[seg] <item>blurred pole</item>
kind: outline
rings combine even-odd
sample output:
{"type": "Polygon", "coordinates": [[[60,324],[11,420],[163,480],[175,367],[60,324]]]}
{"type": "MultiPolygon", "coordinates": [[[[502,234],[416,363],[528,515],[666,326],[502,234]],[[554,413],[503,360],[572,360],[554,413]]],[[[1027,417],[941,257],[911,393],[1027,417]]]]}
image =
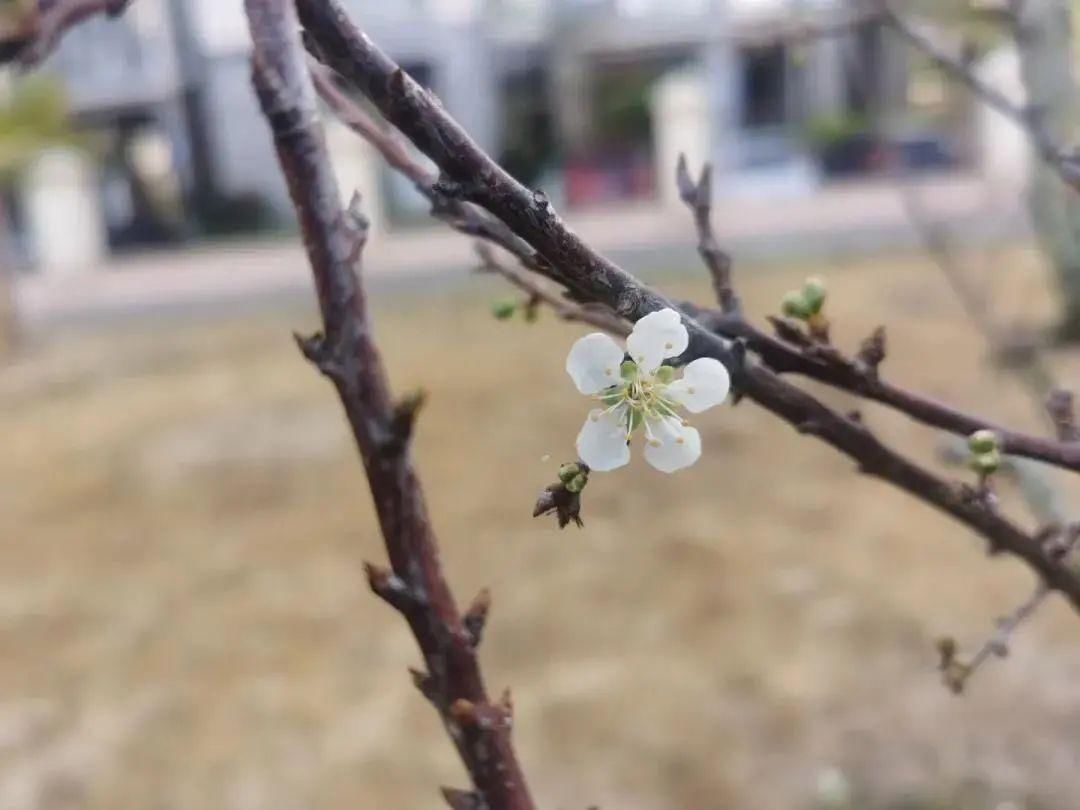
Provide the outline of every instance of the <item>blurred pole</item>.
{"type": "MultiPolygon", "coordinates": [[[[1073,77],[1072,22],[1071,0],[1026,0],[1020,7],[1017,40],[1020,58],[1021,75],[1030,109],[1042,118],[1046,130],[1056,143],[1067,144],[1075,142],[1079,92],[1073,77]]],[[[1065,185],[1055,171],[1040,160],[1033,160],[1029,199],[1030,210],[1038,241],[1055,268],[1062,301],[1061,339],[1071,341],[1080,340],[1080,194],[1065,185]]]]}
{"type": "Polygon", "coordinates": [[[0,193],[0,359],[12,356],[21,344],[21,331],[18,313],[16,289],[16,277],[13,246],[11,238],[12,230],[8,215],[8,209],[4,197],[0,193]]]}

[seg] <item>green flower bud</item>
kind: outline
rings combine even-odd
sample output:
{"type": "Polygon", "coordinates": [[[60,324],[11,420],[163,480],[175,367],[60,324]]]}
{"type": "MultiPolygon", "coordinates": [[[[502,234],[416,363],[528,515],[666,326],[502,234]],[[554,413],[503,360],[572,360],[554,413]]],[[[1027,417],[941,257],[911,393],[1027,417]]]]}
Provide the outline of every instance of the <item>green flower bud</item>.
{"type": "Polygon", "coordinates": [[[968,440],[968,446],[972,453],[977,454],[982,454],[999,451],[998,437],[993,431],[984,429],[975,432],[971,434],[968,440]]]}
{"type": "Polygon", "coordinates": [[[631,360],[627,360],[620,364],[620,375],[625,380],[629,380],[636,376],[638,369],[637,364],[631,360]]]}
{"type": "Polygon", "coordinates": [[[496,301],[491,304],[491,314],[498,320],[506,320],[512,317],[518,306],[516,302],[508,299],[504,299],[496,301]]]}
{"type": "Polygon", "coordinates": [[[802,293],[803,300],[810,314],[817,314],[821,309],[827,297],[827,290],[823,281],[815,276],[807,279],[803,286],[802,293]]]}
{"type": "Polygon", "coordinates": [[[581,472],[580,466],[576,463],[565,463],[559,466],[558,475],[561,482],[565,484],[567,483],[581,472]]]}
{"type": "Polygon", "coordinates": [[[810,316],[811,312],[801,291],[789,291],[783,298],[781,304],[781,310],[785,316],[804,320],[810,316]]]}
{"type": "Polygon", "coordinates": [[[1001,464],[1002,459],[1000,453],[996,450],[995,450],[974,455],[970,461],[971,468],[977,473],[983,476],[991,475],[999,469],[1001,464]]]}
{"type": "Polygon", "coordinates": [[[655,372],[655,376],[661,383],[668,384],[673,380],[675,375],[675,370],[672,366],[663,365],[655,372]]]}
{"type": "Polygon", "coordinates": [[[581,492],[587,484],[588,478],[587,474],[583,472],[580,472],[564,484],[567,491],[576,494],[581,492]]]}

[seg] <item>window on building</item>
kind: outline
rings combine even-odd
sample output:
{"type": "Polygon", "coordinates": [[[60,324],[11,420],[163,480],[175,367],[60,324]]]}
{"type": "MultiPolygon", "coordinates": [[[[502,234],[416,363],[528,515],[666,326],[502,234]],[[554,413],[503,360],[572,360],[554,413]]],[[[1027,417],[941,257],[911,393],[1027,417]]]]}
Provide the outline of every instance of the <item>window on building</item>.
{"type": "Polygon", "coordinates": [[[784,46],[779,44],[744,49],[742,53],[742,125],[747,128],[767,128],[781,126],[785,123],[787,103],[786,58],[784,46]]]}

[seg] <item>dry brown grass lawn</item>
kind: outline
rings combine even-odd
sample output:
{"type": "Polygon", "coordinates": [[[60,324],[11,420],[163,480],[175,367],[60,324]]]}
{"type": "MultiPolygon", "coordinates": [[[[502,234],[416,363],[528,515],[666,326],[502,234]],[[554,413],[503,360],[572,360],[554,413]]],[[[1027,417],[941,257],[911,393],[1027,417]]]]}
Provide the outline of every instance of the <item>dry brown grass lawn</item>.
{"type": "MultiPolygon", "coordinates": [[[[562,532],[528,516],[533,495],[565,457],[587,406],[561,370],[576,329],[545,319],[533,327],[490,319],[483,289],[430,298],[378,297],[378,325],[397,387],[425,386],[432,394],[420,426],[418,455],[453,584],[462,597],[491,584],[497,601],[483,653],[492,688],[514,687],[518,747],[543,808],[806,810],[843,777],[856,808],[1076,808],[1080,777],[1080,623],[1058,602],[1039,616],[1008,659],[984,671],[963,700],[947,694],[934,671],[933,639],[946,631],[972,642],[1032,584],[1018,564],[988,560],[969,533],[909,499],[855,475],[850,464],[749,404],[701,418],[707,453],[696,468],[667,478],[642,465],[594,478],[586,494],[586,529],[562,532]]],[[[299,360],[288,330],[312,324],[309,312],[279,312],[244,319],[128,325],[42,343],[0,377],[0,808],[191,809],[436,808],[435,786],[464,780],[435,716],[414,692],[404,669],[418,659],[403,624],[363,586],[359,563],[383,558],[363,481],[330,388],[299,360]]],[[[1023,393],[985,368],[982,346],[932,268],[911,257],[808,268],[741,270],[749,311],[772,311],[781,293],[811,271],[828,275],[837,339],[850,348],[879,321],[890,324],[888,375],[984,412],[1038,429],[1039,417],[1023,393]]],[[[1005,300],[1030,314],[1044,313],[1046,294],[1025,253],[997,257],[1020,271],[1005,300]]],[[[900,418],[870,407],[865,417],[894,440],[933,463],[937,438],[900,418]]],[[[677,291],[706,295],[706,283],[686,278],[677,291]]],[[[1080,369],[1080,358],[1058,357],[1064,374],[1080,369]]]]}

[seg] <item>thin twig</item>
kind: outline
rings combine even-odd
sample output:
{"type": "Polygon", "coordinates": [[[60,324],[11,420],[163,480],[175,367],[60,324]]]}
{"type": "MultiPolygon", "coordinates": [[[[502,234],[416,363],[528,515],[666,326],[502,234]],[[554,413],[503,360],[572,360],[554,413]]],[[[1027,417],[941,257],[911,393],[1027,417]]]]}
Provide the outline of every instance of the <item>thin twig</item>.
{"type": "Polygon", "coordinates": [[[915,48],[923,53],[941,70],[964,86],[988,106],[1013,121],[1027,136],[1040,158],[1057,173],[1066,184],[1080,190],[1080,164],[1073,153],[1057,143],[1045,125],[1043,117],[1038,111],[1016,104],[997,88],[979,78],[968,62],[943,50],[898,11],[889,0],[879,0],[883,21],[915,48]]]}
{"type": "MultiPolygon", "coordinates": [[[[495,810],[533,810],[533,804],[510,740],[511,712],[508,702],[494,702],[488,698],[477,654],[480,614],[487,614],[488,598],[470,611],[468,624],[459,610],[442,571],[437,542],[409,451],[412,428],[423,397],[413,396],[395,404],[367,313],[365,292],[356,272],[366,235],[366,223],[354,206],[344,213],[318,121],[313,88],[305,64],[292,0],[245,0],[254,43],[253,78],[262,109],[272,128],[278,155],[299,218],[314,278],[325,333],[298,340],[303,353],[335,384],[362,458],[392,569],[366,566],[372,590],[400,612],[408,623],[424,657],[427,671],[414,673],[416,684],[437,709],[472,779],[477,806],[495,810]]],[[[445,794],[451,803],[471,796],[468,792],[450,791],[445,794]]]]}
{"type": "Polygon", "coordinates": [[[681,199],[692,210],[698,237],[698,252],[709,271],[717,301],[722,312],[739,314],[740,303],[733,286],[731,275],[732,260],[728,254],[721,249],[715,235],[711,221],[712,195],[712,169],[709,163],[704,164],[699,178],[695,183],[690,175],[685,154],[680,154],[676,172],[676,182],[681,199]]]}
{"type": "MultiPolygon", "coordinates": [[[[564,279],[564,284],[577,299],[605,304],[622,317],[634,320],[672,303],[590,248],[564,224],[543,194],[531,191],[516,181],[479,148],[430,93],[421,87],[353,25],[337,0],[297,0],[301,20],[320,57],[377,106],[380,112],[441,168],[439,186],[456,197],[478,204],[504,222],[515,234],[529,243],[564,279]]],[[[1080,611],[1080,577],[1046,555],[1036,538],[964,491],[885,446],[864,424],[829,408],[810,394],[785,381],[765,365],[740,361],[741,353],[729,343],[689,317],[683,317],[691,342],[683,360],[710,355],[728,366],[737,392],[762,406],[803,433],[813,435],[853,459],[863,473],[878,477],[953,516],[986,539],[992,552],[1008,552],[1026,561],[1052,589],[1064,592],[1080,611]]]]}
{"type": "Polygon", "coordinates": [[[529,303],[544,304],[563,320],[591,325],[617,336],[626,337],[630,332],[630,325],[624,320],[617,317],[607,309],[573,302],[539,281],[534,273],[499,260],[486,242],[478,241],[474,247],[481,262],[480,269],[500,276],[527,295],[529,303]]]}
{"type": "MultiPolygon", "coordinates": [[[[903,183],[900,189],[909,219],[922,239],[925,248],[961,303],[967,315],[982,335],[996,358],[1006,358],[1011,351],[1010,342],[992,314],[989,298],[971,281],[960,265],[947,230],[931,219],[913,188],[903,183]]],[[[1049,593],[1040,582],[1032,595],[997,623],[994,633],[982,643],[970,660],[962,662],[956,655],[956,643],[950,640],[942,646],[941,668],[946,685],[959,694],[973,675],[992,657],[1003,657],[1007,652],[1010,638],[1044,603],[1049,593]]],[[[1052,371],[1040,352],[1034,349],[1028,353],[1023,368],[1013,361],[999,364],[1019,379],[1034,400],[1047,415],[1060,441],[1075,441],[1076,437],[1071,393],[1059,387],[1052,371]]],[[[1013,464],[1012,471],[1017,477],[1020,491],[1038,517],[1052,527],[1064,527],[1068,518],[1057,505],[1056,490],[1041,470],[1029,464],[1013,464]]],[[[1075,535],[1069,540],[1070,531],[1059,528],[1051,534],[1066,537],[1066,546],[1056,551],[1063,560],[1071,553],[1075,535]]]]}
{"type": "Polygon", "coordinates": [[[945,685],[956,694],[962,693],[970,680],[986,662],[993,658],[1005,657],[1009,651],[1009,644],[1014,633],[1037,612],[1051,592],[1039,583],[1030,597],[1007,615],[998,620],[994,633],[985,640],[970,660],[964,661],[958,657],[955,640],[949,638],[943,639],[937,643],[941,660],[939,665],[945,685]]]}
{"type": "Polygon", "coordinates": [[[21,29],[16,37],[5,42],[5,51],[1,61],[17,61],[22,67],[30,67],[37,64],[53,51],[65,33],[71,28],[86,19],[95,15],[104,14],[113,17],[120,15],[133,0],[58,0],[43,10],[36,2],[21,23],[21,29]]]}

